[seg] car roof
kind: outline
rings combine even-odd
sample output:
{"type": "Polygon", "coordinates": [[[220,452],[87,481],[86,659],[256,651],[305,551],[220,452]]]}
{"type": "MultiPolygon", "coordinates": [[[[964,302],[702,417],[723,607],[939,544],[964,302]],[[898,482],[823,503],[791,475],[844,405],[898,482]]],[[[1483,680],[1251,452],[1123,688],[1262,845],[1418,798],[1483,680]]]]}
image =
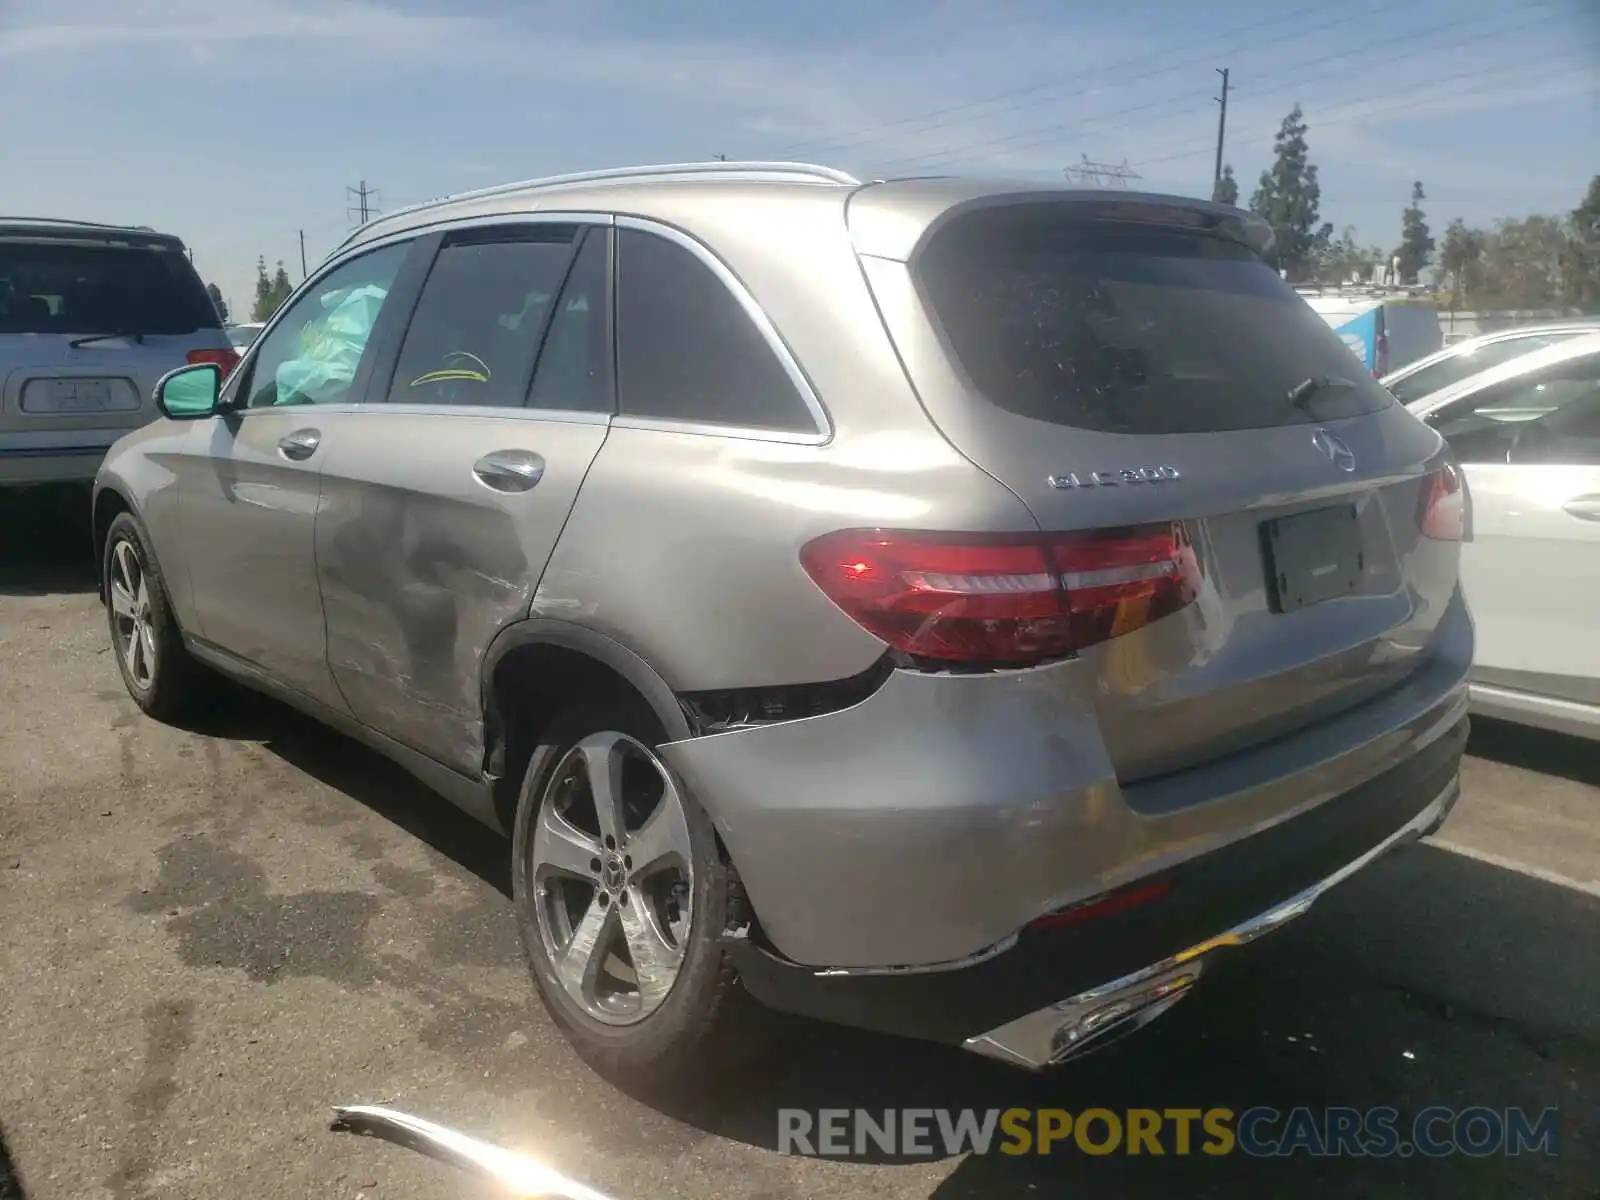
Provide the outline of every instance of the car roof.
{"type": "Polygon", "coordinates": [[[121,244],[152,245],[182,249],[183,241],[174,235],[159,232],[148,226],[116,225],[64,219],[17,216],[0,216],[0,238],[55,239],[77,241],[98,241],[121,244]]]}
{"type": "Polygon", "coordinates": [[[1600,316],[1541,321],[1537,323],[1514,326],[1473,335],[1443,346],[1438,350],[1406,364],[1389,373],[1380,382],[1386,384],[1399,383],[1437,363],[1475,352],[1480,348],[1500,342],[1538,336],[1542,334],[1589,330],[1600,331],[1600,316]]]}
{"type": "Polygon", "coordinates": [[[989,203],[1013,200],[1076,200],[1140,206],[1162,205],[1204,214],[1261,250],[1271,242],[1267,224],[1235,208],[1192,198],[1106,189],[1075,189],[1037,180],[937,176],[862,180],[835,168],[804,163],[715,161],[620,168],[528,180],[455,195],[382,215],[359,228],[332,254],[394,235],[461,220],[541,212],[614,213],[673,222],[688,209],[713,228],[720,221],[782,221],[789,205],[807,200],[847,209],[851,239],[860,252],[888,258],[906,259],[929,231],[956,212],[989,203]]]}
{"type": "Polygon", "coordinates": [[[1600,354],[1600,332],[1571,339],[1514,359],[1468,377],[1454,384],[1411,402],[1406,408],[1415,413],[1428,412],[1485,388],[1534,372],[1570,361],[1600,354]]]}

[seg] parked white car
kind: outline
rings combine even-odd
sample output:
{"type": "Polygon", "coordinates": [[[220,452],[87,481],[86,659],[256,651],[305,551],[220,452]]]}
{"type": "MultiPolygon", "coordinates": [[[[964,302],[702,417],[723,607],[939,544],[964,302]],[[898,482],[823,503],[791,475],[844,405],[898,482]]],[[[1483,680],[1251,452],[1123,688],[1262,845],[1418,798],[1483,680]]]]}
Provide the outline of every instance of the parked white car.
{"type": "Polygon", "coordinates": [[[1445,348],[1407,364],[1379,380],[1402,403],[1410,405],[1490,369],[1561,342],[1600,332],[1600,316],[1521,326],[1452,341],[1447,334],[1445,348]]]}
{"type": "Polygon", "coordinates": [[[1473,711],[1483,715],[1592,738],[1600,738],[1600,527],[1600,334],[1567,339],[1458,382],[1407,406],[1448,439],[1466,475],[1470,500],[1470,541],[1463,547],[1461,579],[1478,627],[1471,691],[1473,711]]]}

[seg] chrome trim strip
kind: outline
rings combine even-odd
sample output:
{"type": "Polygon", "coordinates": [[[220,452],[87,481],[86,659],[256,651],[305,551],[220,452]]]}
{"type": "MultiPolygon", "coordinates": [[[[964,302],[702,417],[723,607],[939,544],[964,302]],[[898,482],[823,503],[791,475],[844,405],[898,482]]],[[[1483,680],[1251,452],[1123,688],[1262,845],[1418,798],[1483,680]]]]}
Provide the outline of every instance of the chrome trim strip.
{"type": "Polygon", "coordinates": [[[639,217],[618,215],[615,224],[620,229],[630,229],[663,237],[687,250],[712,271],[741,305],[781,364],[800,395],[815,423],[816,431],[802,433],[768,430],[738,430],[719,426],[683,422],[650,420],[647,424],[633,425],[639,418],[630,418],[629,427],[657,428],[664,427],[689,432],[698,432],[771,441],[819,443],[830,439],[833,431],[830,417],[800,365],[757,300],[735,273],[706,245],[682,230],[661,222],[639,217]]]}
{"type": "Polygon", "coordinates": [[[1245,945],[1305,914],[1324,893],[1403,843],[1420,839],[1439,827],[1460,795],[1459,774],[1426,806],[1407,823],[1364,854],[1298,894],[1223,933],[1156,963],[965,1040],[963,1047],[978,1054],[1035,1070],[1077,1057],[1114,1030],[1123,1028],[1130,1022],[1145,1023],[1167,1009],[1199,979],[1204,957],[1219,949],[1245,945]]]}
{"type": "Polygon", "coordinates": [[[470,1174],[490,1180],[507,1196],[560,1200],[610,1200],[607,1196],[568,1178],[541,1163],[435,1123],[387,1107],[358,1105],[337,1107],[329,1130],[372,1137],[409,1149],[470,1174]]]}

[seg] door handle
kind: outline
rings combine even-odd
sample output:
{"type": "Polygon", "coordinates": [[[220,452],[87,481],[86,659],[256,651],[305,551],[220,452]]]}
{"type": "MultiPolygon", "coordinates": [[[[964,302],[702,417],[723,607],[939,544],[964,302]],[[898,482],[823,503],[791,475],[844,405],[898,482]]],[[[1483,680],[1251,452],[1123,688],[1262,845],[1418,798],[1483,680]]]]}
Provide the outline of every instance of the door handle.
{"type": "Polygon", "coordinates": [[[544,460],[537,454],[524,450],[504,450],[488,454],[477,460],[472,469],[475,478],[485,486],[496,491],[512,493],[530,491],[541,480],[545,467],[544,460]]]}
{"type": "Polygon", "coordinates": [[[313,429],[301,429],[284,436],[278,442],[279,450],[283,457],[293,461],[303,461],[312,456],[320,446],[320,431],[313,429]]]}
{"type": "Polygon", "coordinates": [[[1600,521],[1600,495],[1591,494],[1577,497],[1563,505],[1563,510],[1570,515],[1579,519],[1593,521],[1600,521]]]}

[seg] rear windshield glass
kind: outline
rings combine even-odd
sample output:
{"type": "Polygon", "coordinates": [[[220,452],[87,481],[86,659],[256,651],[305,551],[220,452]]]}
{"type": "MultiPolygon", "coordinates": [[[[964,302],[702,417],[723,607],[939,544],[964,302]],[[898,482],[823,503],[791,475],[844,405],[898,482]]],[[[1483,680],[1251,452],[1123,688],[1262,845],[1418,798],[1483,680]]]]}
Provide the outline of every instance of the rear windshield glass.
{"type": "Polygon", "coordinates": [[[0,241],[0,333],[103,333],[180,334],[221,327],[219,317],[192,266],[178,250],[28,241],[0,241]]]}
{"type": "Polygon", "coordinates": [[[920,254],[915,269],[919,284],[960,365],[988,401],[1020,415],[1089,430],[1151,434],[1218,431],[1330,420],[1379,410],[1395,403],[1319,315],[1267,264],[1236,242],[1198,232],[1081,219],[1059,204],[1030,204],[976,212],[953,220],[920,254]],[[1328,376],[1346,385],[1306,389],[1304,381],[1328,376]]]}

